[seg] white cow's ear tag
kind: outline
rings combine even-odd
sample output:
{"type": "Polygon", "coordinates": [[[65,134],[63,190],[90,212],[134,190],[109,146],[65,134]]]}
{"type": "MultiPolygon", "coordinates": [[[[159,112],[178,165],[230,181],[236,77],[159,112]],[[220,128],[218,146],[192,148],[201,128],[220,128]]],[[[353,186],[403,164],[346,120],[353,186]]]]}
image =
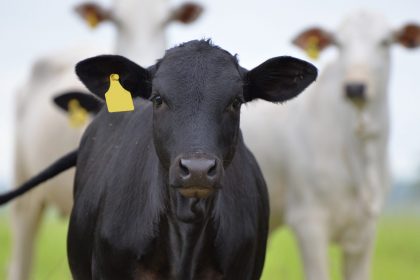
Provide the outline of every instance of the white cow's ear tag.
{"type": "Polygon", "coordinates": [[[88,120],[88,113],[86,109],[82,107],[77,99],[72,99],[68,102],[68,106],[69,122],[71,127],[75,128],[79,128],[85,125],[88,120]]]}
{"type": "Polygon", "coordinates": [[[105,94],[106,103],[108,111],[112,113],[115,112],[120,112],[133,111],[134,107],[133,100],[130,92],[123,88],[119,81],[119,74],[110,74],[110,86],[108,90],[105,94]]]}
{"type": "Polygon", "coordinates": [[[95,28],[97,27],[100,21],[99,20],[98,16],[95,12],[91,11],[88,11],[85,16],[85,19],[90,28],[94,29],[95,28]]]}
{"type": "Polygon", "coordinates": [[[309,58],[313,59],[315,60],[319,58],[320,49],[319,48],[319,38],[315,36],[310,36],[308,39],[307,45],[305,49],[305,51],[309,58]]]}

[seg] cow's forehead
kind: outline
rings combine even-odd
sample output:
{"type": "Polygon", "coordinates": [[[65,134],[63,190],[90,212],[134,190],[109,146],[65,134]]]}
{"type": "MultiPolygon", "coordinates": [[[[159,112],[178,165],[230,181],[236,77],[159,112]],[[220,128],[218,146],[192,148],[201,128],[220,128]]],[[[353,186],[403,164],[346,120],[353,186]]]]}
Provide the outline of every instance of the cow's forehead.
{"type": "Polygon", "coordinates": [[[374,42],[385,38],[391,34],[391,29],[386,20],[382,15],[369,11],[358,11],[348,16],[342,23],[337,31],[336,37],[337,37],[343,42],[363,41],[367,44],[371,42],[374,42]]]}
{"type": "Polygon", "coordinates": [[[214,87],[218,85],[223,87],[231,83],[236,83],[241,81],[238,63],[236,57],[216,46],[211,45],[208,41],[191,41],[175,48],[168,50],[163,59],[158,62],[153,81],[153,84],[158,87],[182,88],[194,86],[195,87],[205,86],[206,87],[210,86],[214,87]]]}

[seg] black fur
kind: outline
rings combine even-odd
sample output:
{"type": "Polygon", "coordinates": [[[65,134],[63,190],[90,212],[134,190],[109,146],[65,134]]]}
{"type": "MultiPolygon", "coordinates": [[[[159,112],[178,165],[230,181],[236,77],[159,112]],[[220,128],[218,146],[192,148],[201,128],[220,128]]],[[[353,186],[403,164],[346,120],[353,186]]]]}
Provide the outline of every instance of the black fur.
{"type": "Polygon", "coordinates": [[[264,99],[271,102],[283,102],[295,97],[316,79],[317,75],[317,70],[311,63],[291,57],[283,56],[270,59],[259,66],[250,71],[247,75],[249,86],[246,97],[248,101],[258,98],[264,99]]]}
{"type": "Polygon", "coordinates": [[[95,114],[100,111],[100,110],[104,104],[103,101],[102,101],[87,93],[84,93],[76,91],[69,91],[58,95],[53,98],[53,102],[61,109],[67,112],[69,111],[68,105],[71,100],[76,99],[80,104],[80,106],[87,110],[90,113],[95,114]]]}
{"type": "Polygon", "coordinates": [[[109,79],[111,74],[119,74],[120,78],[120,82],[124,88],[131,92],[132,96],[139,96],[145,98],[149,97],[151,88],[149,82],[149,73],[144,69],[138,66],[138,65],[122,56],[114,55],[100,55],[102,56],[93,57],[80,62],[76,66],[76,73],[89,90],[103,100],[105,94],[109,87],[110,82],[109,79]]]}
{"type": "Polygon", "coordinates": [[[184,198],[167,185],[167,171],[163,169],[156,154],[152,134],[152,104],[137,99],[134,112],[126,114],[112,114],[102,111],[93,122],[82,140],[75,184],[75,202],[70,222],[68,238],[68,253],[71,270],[75,279],[143,279],[142,275],[154,275],[149,279],[217,279],[223,275],[227,279],[259,279],[263,265],[268,227],[268,202],[266,188],[256,161],[240,139],[232,163],[226,169],[221,183],[222,189],[213,197],[204,200],[184,198]],[[194,208],[203,215],[195,219],[194,208]],[[181,222],[180,218],[186,220],[190,219],[194,222],[181,222]]]}

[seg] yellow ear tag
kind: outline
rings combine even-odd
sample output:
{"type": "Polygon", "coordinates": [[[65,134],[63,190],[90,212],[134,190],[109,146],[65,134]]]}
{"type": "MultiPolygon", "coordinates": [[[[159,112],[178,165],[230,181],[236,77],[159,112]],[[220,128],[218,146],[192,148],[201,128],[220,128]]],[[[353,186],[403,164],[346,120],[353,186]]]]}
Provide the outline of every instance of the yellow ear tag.
{"type": "Polygon", "coordinates": [[[308,38],[308,42],[305,50],[308,57],[315,60],[319,58],[319,52],[320,54],[319,45],[319,38],[315,36],[312,36],[308,38]]]}
{"type": "Polygon", "coordinates": [[[86,14],[85,19],[87,22],[90,28],[95,28],[99,23],[99,19],[95,12],[89,11],[86,14]]]}
{"type": "Polygon", "coordinates": [[[133,111],[134,109],[133,99],[132,98],[131,93],[123,88],[119,81],[119,74],[110,74],[110,86],[108,90],[105,94],[106,103],[109,112],[118,112],[133,111]]]}
{"type": "Polygon", "coordinates": [[[71,127],[76,128],[78,128],[84,126],[88,120],[88,114],[87,110],[83,108],[80,104],[78,100],[74,99],[73,99],[69,101],[68,106],[69,122],[71,127]]]}

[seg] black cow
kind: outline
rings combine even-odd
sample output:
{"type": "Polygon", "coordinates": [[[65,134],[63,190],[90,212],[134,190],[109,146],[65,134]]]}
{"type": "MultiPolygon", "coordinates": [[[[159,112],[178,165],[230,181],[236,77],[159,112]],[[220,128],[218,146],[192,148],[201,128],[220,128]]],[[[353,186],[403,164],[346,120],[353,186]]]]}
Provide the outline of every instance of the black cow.
{"type": "Polygon", "coordinates": [[[155,66],[145,69],[120,56],[99,56],[80,62],[76,68],[77,74],[90,91],[102,99],[109,86],[109,76],[114,73],[119,74],[121,85],[135,97],[135,111],[120,113],[109,113],[103,108],[85,132],[78,151],[65,157],[49,170],[24,187],[28,189],[37,182],[53,175],[73,164],[77,165],[74,195],[74,206],[71,217],[68,236],[68,258],[73,277],[79,279],[259,279],[263,267],[268,229],[269,209],[266,186],[254,157],[244,145],[239,126],[241,104],[259,98],[274,102],[282,102],[296,96],[317,77],[316,68],[309,63],[290,57],[275,57],[249,71],[239,66],[236,57],[207,41],[191,41],[169,50],[155,66]]]}

